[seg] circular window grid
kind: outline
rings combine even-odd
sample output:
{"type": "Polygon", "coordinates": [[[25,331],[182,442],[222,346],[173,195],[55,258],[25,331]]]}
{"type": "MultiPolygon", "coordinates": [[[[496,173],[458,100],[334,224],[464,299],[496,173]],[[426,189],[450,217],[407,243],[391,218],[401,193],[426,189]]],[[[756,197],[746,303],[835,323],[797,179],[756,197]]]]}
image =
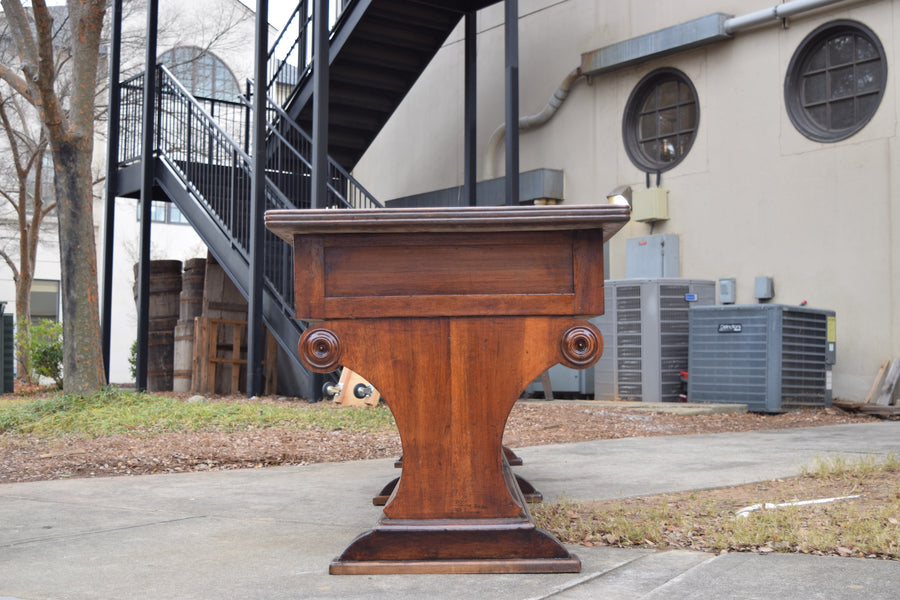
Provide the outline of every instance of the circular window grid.
{"type": "Polygon", "coordinates": [[[663,68],[652,72],[643,78],[633,90],[627,102],[623,122],[623,136],[626,152],[636,167],[648,172],[659,172],[669,170],[681,162],[688,153],[694,141],[699,123],[699,105],[695,88],[687,76],[675,68],[663,68]]]}
{"type": "Polygon", "coordinates": [[[811,140],[821,142],[836,142],[852,136],[867,124],[879,107],[887,83],[887,63],[884,50],[877,36],[863,24],[848,20],[828,22],[813,31],[803,40],[794,54],[788,68],[785,80],[785,103],[789,117],[798,131],[811,140]]]}

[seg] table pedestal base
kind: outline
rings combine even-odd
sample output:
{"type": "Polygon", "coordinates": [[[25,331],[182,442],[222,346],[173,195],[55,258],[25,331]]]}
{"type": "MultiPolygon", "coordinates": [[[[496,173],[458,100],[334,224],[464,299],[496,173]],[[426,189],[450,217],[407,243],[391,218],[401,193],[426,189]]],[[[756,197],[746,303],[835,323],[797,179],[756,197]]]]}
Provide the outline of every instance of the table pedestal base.
{"type": "Polygon", "coordinates": [[[550,535],[538,529],[527,519],[476,521],[395,520],[384,519],[371,530],[361,535],[330,565],[329,572],[333,574],[409,574],[432,573],[567,573],[580,571],[581,562],[550,535]]]}
{"type": "Polygon", "coordinates": [[[571,317],[524,317],[485,317],[378,319],[353,319],[329,321],[311,326],[300,340],[300,351],[305,363],[323,371],[342,364],[366,378],[382,392],[395,417],[403,448],[402,477],[388,485],[376,500],[384,505],[384,517],[373,529],[356,539],[331,566],[331,573],[488,572],[576,572],[581,564],[556,539],[533,525],[523,492],[538,496],[533,487],[513,474],[501,442],[505,422],[523,387],[557,361],[574,367],[593,362],[602,348],[601,333],[588,323],[571,317]]]}

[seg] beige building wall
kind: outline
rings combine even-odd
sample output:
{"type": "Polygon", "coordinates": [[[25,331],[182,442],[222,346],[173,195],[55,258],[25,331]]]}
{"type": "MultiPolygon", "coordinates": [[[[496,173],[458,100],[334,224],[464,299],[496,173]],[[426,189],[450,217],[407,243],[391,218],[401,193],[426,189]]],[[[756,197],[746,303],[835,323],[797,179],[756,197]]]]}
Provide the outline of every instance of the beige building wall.
{"type": "MultiPolygon", "coordinates": [[[[883,359],[900,356],[900,324],[896,307],[900,298],[900,167],[898,161],[896,69],[900,68],[900,49],[895,41],[900,20],[893,0],[843,2],[789,19],[734,34],[733,39],[578,81],[560,111],[542,129],[521,133],[520,169],[549,168],[564,169],[566,203],[606,203],[606,193],[622,183],[642,190],[646,175],[628,159],[622,138],[622,120],[627,99],[641,78],[659,67],[674,67],[686,73],[696,88],[700,107],[699,130],[689,154],[679,165],[662,174],[662,187],[669,189],[669,221],[657,223],[652,232],[679,234],[682,277],[710,279],[736,277],[738,303],[754,303],[754,277],[766,275],[774,278],[775,302],[831,309],[837,312],[837,363],[834,370],[834,397],[863,399],[883,359]],[[874,30],[884,47],[888,65],[887,87],[876,114],[860,132],[838,143],[817,143],[805,138],[790,121],[784,105],[784,80],[790,60],[804,37],[820,25],[836,19],[854,19],[874,30]]],[[[523,116],[538,112],[568,72],[579,65],[582,53],[715,12],[739,16],[776,5],[775,0],[662,2],[647,0],[625,2],[520,0],[520,111],[523,116]]],[[[463,43],[458,28],[356,168],[355,176],[381,200],[457,185],[462,183],[463,43]]],[[[502,123],[504,106],[502,3],[478,14],[478,149],[479,179],[491,172],[484,155],[491,132],[502,123]]],[[[632,222],[610,244],[611,278],[625,277],[625,239],[650,233],[649,224],[632,222]]],[[[503,145],[492,163],[496,176],[504,174],[503,145]]]]}

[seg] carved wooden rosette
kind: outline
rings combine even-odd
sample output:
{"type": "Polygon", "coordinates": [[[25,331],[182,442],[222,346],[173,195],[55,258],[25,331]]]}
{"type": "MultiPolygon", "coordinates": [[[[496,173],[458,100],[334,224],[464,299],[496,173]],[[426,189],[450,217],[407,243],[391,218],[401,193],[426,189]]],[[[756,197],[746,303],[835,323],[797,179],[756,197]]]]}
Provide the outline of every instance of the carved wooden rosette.
{"type": "Polygon", "coordinates": [[[266,215],[269,228],[294,244],[297,318],[320,320],[299,339],[299,355],[312,371],[327,372],[342,364],[363,376],[380,391],[396,419],[403,448],[402,473],[375,527],[354,540],[330,568],[332,573],[500,572],[571,572],[580,570],[580,561],[548,534],[536,528],[502,450],[502,434],[511,409],[526,386],[554,363],[585,369],[598,361],[604,345],[599,330],[582,317],[603,313],[602,243],[628,219],[627,208],[599,206],[583,207],[344,211],[275,211],[266,215]]]}

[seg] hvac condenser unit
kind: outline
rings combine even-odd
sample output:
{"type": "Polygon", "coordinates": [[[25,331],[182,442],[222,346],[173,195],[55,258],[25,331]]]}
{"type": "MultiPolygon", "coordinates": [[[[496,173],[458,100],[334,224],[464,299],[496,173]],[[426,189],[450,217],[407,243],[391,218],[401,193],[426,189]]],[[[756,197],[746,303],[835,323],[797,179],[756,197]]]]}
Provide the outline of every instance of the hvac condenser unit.
{"type": "Polygon", "coordinates": [[[593,320],[602,333],[604,340],[604,351],[594,370],[594,397],[598,400],[612,400],[616,399],[655,402],[677,402],[682,389],[681,374],[688,366],[688,316],[692,306],[711,305],[715,303],[715,281],[679,278],[609,280],[605,284],[605,314],[593,320]]]}
{"type": "Polygon", "coordinates": [[[693,402],[707,402],[745,404],[753,412],[779,412],[799,408],[830,407],[832,398],[832,366],[835,362],[835,311],[793,306],[765,304],[698,307],[690,311],[689,371],[688,399],[693,402]]]}

